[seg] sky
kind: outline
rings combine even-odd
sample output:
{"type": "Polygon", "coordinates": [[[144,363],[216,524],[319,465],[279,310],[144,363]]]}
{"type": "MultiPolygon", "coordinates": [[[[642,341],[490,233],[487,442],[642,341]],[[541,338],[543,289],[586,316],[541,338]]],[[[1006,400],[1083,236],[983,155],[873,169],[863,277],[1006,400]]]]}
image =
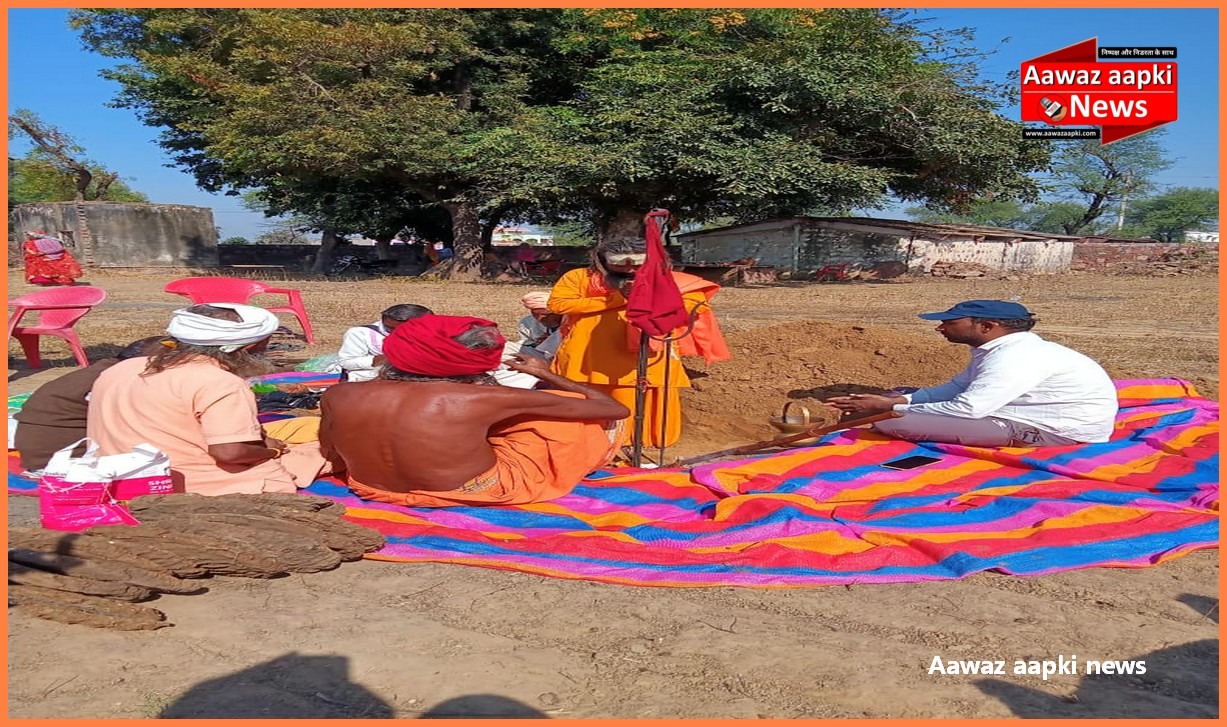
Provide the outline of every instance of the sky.
{"type": "MultiPolygon", "coordinates": [[[[996,53],[981,66],[986,79],[1002,82],[1026,60],[1097,36],[1100,46],[1175,46],[1178,50],[1179,120],[1166,126],[1165,148],[1174,165],[1155,177],[1160,190],[1180,186],[1218,188],[1219,146],[1218,10],[1211,9],[959,9],[920,9],[920,16],[931,19],[929,26],[943,28],[968,27],[975,30],[976,46],[996,53]]],[[[159,130],[143,125],[132,110],[108,108],[120,87],[97,74],[112,62],[83,48],[77,34],[67,27],[67,9],[8,9],[9,57],[8,97],[9,113],[25,107],[76,139],[92,160],[121,175],[130,187],[147,195],[152,202],[211,207],[223,238],[233,236],[253,238],[270,229],[262,215],[245,210],[237,197],[212,194],[197,189],[189,172],[168,166],[172,160],[155,144],[159,130]],[[37,39],[38,53],[31,53],[29,39],[37,39]]],[[[29,147],[18,140],[11,141],[10,155],[20,155],[29,147]]],[[[902,210],[897,205],[877,214],[889,217],[902,210]]],[[[1009,118],[1018,119],[1017,108],[1002,111],[1009,118]]]]}

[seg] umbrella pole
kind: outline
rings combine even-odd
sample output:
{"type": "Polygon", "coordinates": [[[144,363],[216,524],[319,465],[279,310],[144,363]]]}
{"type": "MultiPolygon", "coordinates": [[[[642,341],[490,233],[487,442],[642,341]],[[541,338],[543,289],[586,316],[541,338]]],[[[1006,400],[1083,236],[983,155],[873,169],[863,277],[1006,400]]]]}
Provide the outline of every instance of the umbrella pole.
{"type": "Polygon", "coordinates": [[[632,439],[632,454],[631,463],[633,467],[640,467],[642,462],[642,454],[644,439],[645,413],[648,359],[650,345],[648,332],[641,331],[639,345],[635,391],[635,409],[632,439]]]}
{"type": "Polygon", "coordinates": [[[673,340],[671,336],[665,338],[664,353],[665,357],[663,373],[664,378],[662,386],[659,392],[661,417],[658,444],[659,450],[657,464],[663,467],[665,460],[666,440],[669,409],[669,399],[667,395],[670,384],[670,371],[673,340]]]}

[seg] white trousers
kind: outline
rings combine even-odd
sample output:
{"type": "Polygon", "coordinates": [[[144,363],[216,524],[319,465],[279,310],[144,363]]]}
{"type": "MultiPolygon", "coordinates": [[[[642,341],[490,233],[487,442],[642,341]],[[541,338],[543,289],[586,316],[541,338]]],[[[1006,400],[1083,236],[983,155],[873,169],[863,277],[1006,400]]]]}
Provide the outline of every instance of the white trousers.
{"type": "Polygon", "coordinates": [[[873,429],[889,437],[912,441],[925,441],[960,444],[970,446],[1003,447],[1063,446],[1078,443],[1072,439],[1041,430],[1032,425],[1005,419],[991,417],[972,419],[917,412],[906,412],[904,416],[875,423],[873,429]]]}

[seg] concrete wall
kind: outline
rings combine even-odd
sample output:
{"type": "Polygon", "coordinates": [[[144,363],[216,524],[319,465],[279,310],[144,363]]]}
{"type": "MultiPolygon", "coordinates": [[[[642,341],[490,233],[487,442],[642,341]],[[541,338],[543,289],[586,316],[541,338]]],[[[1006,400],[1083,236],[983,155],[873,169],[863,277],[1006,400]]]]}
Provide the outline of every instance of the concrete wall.
{"type": "Polygon", "coordinates": [[[1074,269],[1100,269],[1122,264],[1151,261],[1169,252],[1192,249],[1198,250],[1205,249],[1207,245],[1192,245],[1176,243],[1147,242],[1125,243],[1092,242],[1075,243],[1072,262],[1074,269]]]}
{"type": "Polygon", "coordinates": [[[759,265],[791,270],[796,267],[798,224],[795,220],[789,219],[744,226],[725,231],[715,230],[678,235],[675,239],[681,243],[681,262],[718,264],[746,258],[755,258],[759,265]]]}
{"type": "Polygon", "coordinates": [[[896,227],[802,219],[786,219],[724,230],[702,231],[681,236],[684,262],[725,263],[747,257],[756,258],[759,265],[768,265],[791,271],[814,271],[828,265],[855,263],[866,265],[888,262],[902,262],[913,272],[927,272],[936,262],[965,262],[979,264],[991,269],[1037,273],[1056,273],[1069,269],[1074,246],[1071,241],[1026,239],[977,239],[964,235],[932,240],[896,227]]]}
{"type": "MultiPolygon", "coordinates": [[[[227,244],[217,246],[218,262],[222,266],[259,265],[278,265],[290,270],[309,271],[320,246],[314,244],[282,245],[241,245],[227,244]]],[[[588,249],[584,247],[568,246],[533,246],[539,259],[556,259],[574,262],[587,262],[588,249]]],[[[389,245],[391,257],[400,260],[403,267],[410,269],[420,262],[420,248],[412,245],[389,245]]],[[[334,254],[352,254],[364,259],[375,259],[377,255],[376,247],[369,245],[349,245],[334,254]]],[[[516,247],[496,247],[490,252],[509,264],[514,260],[516,247]]]]}
{"type": "Polygon", "coordinates": [[[825,266],[851,263],[872,264],[891,261],[904,261],[897,232],[869,232],[809,221],[803,225],[801,235],[802,241],[798,255],[797,270],[818,270],[825,266]]]}
{"type": "Polygon", "coordinates": [[[963,239],[938,241],[901,238],[900,243],[905,249],[911,248],[906,260],[910,269],[920,268],[926,271],[938,262],[963,262],[981,265],[990,269],[1035,273],[1056,273],[1068,271],[1073,253],[1074,243],[1068,240],[1052,240],[980,241],[963,239]]]}
{"type": "MultiPolygon", "coordinates": [[[[95,263],[101,267],[217,267],[217,232],[211,209],[193,206],[97,202],[87,202],[82,205],[87,226],[92,238],[95,263]]],[[[77,217],[77,205],[73,203],[18,204],[11,216],[12,239],[19,242],[25,229],[41,229],[62,239],[82,262],[86,262],[81,245],[82,236],[77,217]]]]}

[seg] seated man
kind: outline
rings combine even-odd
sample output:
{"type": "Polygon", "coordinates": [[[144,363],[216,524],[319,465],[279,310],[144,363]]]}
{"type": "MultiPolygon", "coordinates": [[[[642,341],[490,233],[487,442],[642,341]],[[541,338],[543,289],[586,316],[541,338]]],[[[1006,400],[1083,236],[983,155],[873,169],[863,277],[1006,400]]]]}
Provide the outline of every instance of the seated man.
{"type": "Polygon", "coordinates": [[[351,328],[346,331],[338,355],[338,363],[342,371],[342,381],[367,381],[375,378],[384,363],[382,348],[384,340],[401,323],[412,318],[432,313],[430,309],[423,306],[411,304],[398,304],[383,311],[379,322],[351,328]]]}
{"type": "Polygon", "coordinates": [[[123,360],[151,355],[159,349],[164,336],[157,336],[134,341],[114,356],[97,360],[87,367],[75,370],[42,385],[31,394],[14,418],[20,423],[14,434],[13,445],[20,453],[22,467],[28,470],[41,470],[55,452],[85,437],[89,394],[99,376],[107,369],[123,360]]]}
{"type": "MultiPolygon", "coordinates": [[[[552,313],[545,307],[550,293],[540,291],[527,294],[520,300],[530,310],[530,314],[519,321],[518,330],[521,341],[507,341],[504,348],[504,360],[518,355],[530,356],[549,362],[553,357],[561,340],[560,326],[562,321],[562,315],[552,313]]],[[[490,373],[500,385],[519,388],[532,389],[542,384],[540,379],[502,364],[490,373]]]]}
{"type": "Polygon", "coordinates": [[[534,291],[523,296],[521,301],[530,314],[520,319],[518,329],[520,337],[519,353],[535,356],[548,362],[552,359],[561,341],[560,327],[563,319],[562,315],[549,311],[548,304],[550,295],[549,291],[534,291]]]}
{"type": "Polygon", "coordinates": [[[268,424],[267,431],[258,423],[256,398],[244,378],[269,372],[271,367],[259,357],[279,324],[275,314],[257,307],[224,302],[176,310],[167,329],[169,345],[149,358],[137,358],[115,364],[100,375],[90,396],[87,434],[100,444],[100,455],[128,453],[135,444],[150,443],[168,455],[175,484],[190,493],[213,495],[236,493],[291,492],[309,485],[325,464],[318,445],[318,416],[288,419],[268,424]]]}
{"type": "Polygon", "coordinates": [[[942,321],[935,329],[949,341],[973,347],[969,366],[945,384],[892,395],[857,394],[829,399],[828,403],[849,416],[861,417],[893,410],[905,413],[903,417],[875,423],[874,430],[904,440],[944,442],[978,446],[1054,446],[1108,441],[1114,428],[1118,402],[1115,386],[1105,370],[1089,357],[1029,332],[1036,322],[1032,313],[1018,303],[995,300],[965,301],[944,312],[920,314],[922,319],[942,321]]]}
{"type": "Polygon", "coordinates": [[[322,398],[321,446],[335,468],[347,467],[349,487],[360,498],[409,506],[430,507],[483,504],[521,504],[555,499],[567,493],[589,472],[606,464],[620,443],[621,428],[610,423],[628,416],[627,409],[600,392],[551,373],[542,361],[518,356],[509,365],[516,370],[539,378],[561,391],[529,390],[498,386],[489,374],[502,358],[504,340],[492,322],[476,318],[432,315],[406,321],[389,336],[383,349],[388,362],[378,380],[358,386],[339,384],[330,388],[322,398]]]}

